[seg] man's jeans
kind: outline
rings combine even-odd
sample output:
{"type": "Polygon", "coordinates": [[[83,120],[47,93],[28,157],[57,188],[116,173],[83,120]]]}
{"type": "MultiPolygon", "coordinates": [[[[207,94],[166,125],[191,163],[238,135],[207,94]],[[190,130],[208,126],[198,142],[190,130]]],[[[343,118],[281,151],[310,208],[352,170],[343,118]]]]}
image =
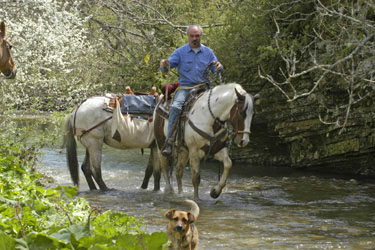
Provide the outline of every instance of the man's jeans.
{"type": "Polygon", "coordinates": [[[189,95],[190,89],[182,89],[178,90],[175,96],[172,104],[170,110],[168,122],[168,130],[166,138],[167,139],[169,138],[174,125],[175,121],[181,112],[183,106],[189,95]]]}

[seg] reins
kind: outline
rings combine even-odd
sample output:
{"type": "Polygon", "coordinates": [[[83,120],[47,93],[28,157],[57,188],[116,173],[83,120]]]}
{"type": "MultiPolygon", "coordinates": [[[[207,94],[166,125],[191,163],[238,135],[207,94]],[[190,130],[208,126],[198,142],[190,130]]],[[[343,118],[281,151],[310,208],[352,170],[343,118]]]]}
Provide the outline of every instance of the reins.
{"type": "MultiPolygon", "coordinates": [[[[200,129],[188,118],[188,123],[194,131],[204,138],[208,140],[210,143],[208,151],[205,155],[204,161],[206,161],[210,155],[213,149],[219,141],[226,137],[228,138],[227,143],[228,143],[227,147],[231,150],[233,137],[240,133],[246,133],[246,131],[238,131],[238,126],[235,122],[236,117],[238,120],[238,115],[242,115],[240,111],[239,106],[246,101],[237,100],[232,109],[235,108],[234,114],[230,116],[230,118],[225,121],[221,121],[220,119],[215,116],[212,110],[211,105],[212,87],[208,94],[208,108],[211,115],[214,120],[214,124],[216,124],[219,126],[219,130],[212,136],[200,129]],[[233,124],[235,124],[235,128],[233,130],[233,124]]],[[[219,171],[220,173],[220,168],[219,171]]]]}

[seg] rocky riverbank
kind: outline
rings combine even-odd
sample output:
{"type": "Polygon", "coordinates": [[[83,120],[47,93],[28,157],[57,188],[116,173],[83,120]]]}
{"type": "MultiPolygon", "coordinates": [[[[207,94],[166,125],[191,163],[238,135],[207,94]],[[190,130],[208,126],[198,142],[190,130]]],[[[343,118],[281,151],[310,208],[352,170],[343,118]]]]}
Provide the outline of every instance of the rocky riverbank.
{"type": "MultiPolygon", "coordinates": [[[[324,124],[319,120],[319,107],[314,94],[290,103],[282,96],[280,92],[271,86],[267,87],[260,90],[261,96],[256,105],[256,113],[252,126],[251,143],[244,149],[233,148],[233,160],[255,164],[279,166],[290,166],[301,168],[317,169],[325,171],[365,175],[375,177],[375,111],[374,100],[369,98],[353,106],[345,129],[340,133],[341,128],[324,124]]],[[[250,92],[255,94],[260,87],[255,85],[250,92]]]]}

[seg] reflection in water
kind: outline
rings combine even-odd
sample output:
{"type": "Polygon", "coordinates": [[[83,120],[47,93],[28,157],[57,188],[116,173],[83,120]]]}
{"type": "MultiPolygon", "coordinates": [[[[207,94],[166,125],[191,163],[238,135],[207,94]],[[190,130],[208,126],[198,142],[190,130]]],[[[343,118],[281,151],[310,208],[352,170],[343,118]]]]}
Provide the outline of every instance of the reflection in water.
{"type": "MultiPolygon", "coordinates": [[[[202,212],[196,223],[200,233],[200,249],[336,249],[340,248],[351,249],[375,249],[375,181],[354,180],[346,178],[310,174],[290,169],[258,168],[245,165],[237,165],[233,167],[228,184],[223,193],[216,201],[209,197],[210,188],[217,182],[218,163],[207,163],[203,166],[201,175],[200,196],[202,200],[198,202],[202,212]]],[[[141,219],[147,224],[146,231],[151,232],[166,230],[167,221],[163,214],[171,208],[187,210],[182,201],[193,197],[190,170],[186,169],[183,183],[185,191],[183,195],[166,195],[162,192],[152,192],[153,181],[152,178],[147,191],[140,188],[149,154],[147,149],[142,157],[140,150],[130,150],[124,151],[105,148],[103,156],[103,177],[109,187],[116,189],[108,192],[95,191],[91,193],[81,172],[81,183],[79,195],[89,200],[92,206],[121,211],[141,219]]],[[[66,164],[65,155],[46,148],[38,170],[54,178],[57,184],[72,185],[66,164]]],[[[79,162],[83,161],[83,152],[81,148],[79,162]]]]}

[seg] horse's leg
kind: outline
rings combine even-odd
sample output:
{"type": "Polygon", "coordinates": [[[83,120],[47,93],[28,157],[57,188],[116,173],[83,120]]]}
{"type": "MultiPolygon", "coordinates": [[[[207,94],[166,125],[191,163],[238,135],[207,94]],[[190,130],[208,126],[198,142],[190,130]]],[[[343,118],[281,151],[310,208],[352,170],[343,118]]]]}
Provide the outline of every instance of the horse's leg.
{"type": "Polygon", "coordinates": [[[156,145],[155,146],[151,148],[151,154],[150,158],[152,158],[153,173],[154,179],[154,191],[159,191],[160,189],[160,184],[161,174],[159,156],[158,149],[156,145]]]}
{"type": "Polygon", "coordinates": [[[83,145],[87,148],[89,156],[91,173],[94,178],[100,189],[104,191],[108,189],[104,182],[102,178],[101,169],[102,152],[103,142],[103,137],[93,131],[90,131],[87,135],[83,136],[81,140],[83,145]]]}
{"type": "Polygon", "coordinates": [[[153,163],[152,150],[148,161],[147,167],[145,171],[145,175],[141,186],[142,189],[147,189],[150,177],[152,176],[154,170],[153,163]]]}
{"type": "Polygon", "coordinates": [[[90,189],[91,190],[95,190],[97,189],[95,184],[92,178],[92,175],[90,167],[90,163],[89,154],[88,150],[86,150],[86,154],[83,162],[81,168],[83,172],[87,182],[90,189]]]}
{"type": "Polygon", "coordinates": [[[198,151],[194,149],[189,151],[189,157],[191,170],[192,176],[192,181],[194,188],[194,198],[195,200],[199,200],[198,187],[199,189],[200,179],[200,160],[199,156],[198,151]]]}
{"type": "Polygon", "coordinates": [[[223,173],[218,184],[211,190],[210,195],[211,197],[216,199],[221,193],[223,188],[225,187],[229,174],[230,170],[232,166],[232,162],[229,156],[227,148],[223,148],[223,149],[216,154],[215,154],[214,158],[219,161],[223,162],[224,168],[223,173]]]}
{"type": "Polygon", "coordinates": [[[184,172],[184,169],[189,159],[189,155],[187,149],[183,147],[182,146],[178,155],[178,161],[176,165],[176,176],[178,188],[178,192],[180,195],[183,191],[182,186],[182,180],[184,172]]]}
{"type": "Polygon", "coordinates": [[[165,192],[168,193],[173,193],[173,189],[170,180],[170,175],[168,174],[169,170],[169,159],[161,154],[160,149],[159,152],[160,168],[164,179],[166,183],[165,192]]]}

